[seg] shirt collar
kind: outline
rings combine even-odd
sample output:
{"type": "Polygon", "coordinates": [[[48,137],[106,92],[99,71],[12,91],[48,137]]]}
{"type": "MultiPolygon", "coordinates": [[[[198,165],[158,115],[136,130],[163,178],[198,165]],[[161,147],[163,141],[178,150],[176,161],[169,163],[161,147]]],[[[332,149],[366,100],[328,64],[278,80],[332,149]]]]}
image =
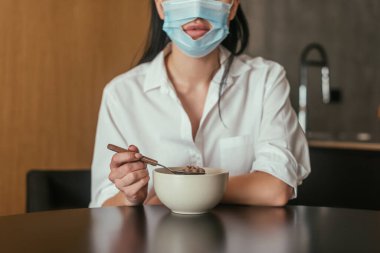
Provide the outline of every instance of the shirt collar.
{"type": "Polygon", "coordinates": [[[168,86],[169,82],[169,80],[166,69],[165,64],[165,59],[166,55],[170,53],[171,49],[171,45],[167,45],[164,50],[161,51],[149,64],[149,66],[147,70],[146,77],[144,83],[144,92],[147,92],[156,88],[161,87],[168,86]]]}
{"type": "MultiPolygon", "coordinates": [[[[171,51],[171,43],[169,43],[153,60],[150,64],[147,70],[146,76],[143,87],[145,92],[161,87],[163,89],[169,89],[171,85],[167,72],[165,64],[165,58],[171,51]]],[[[230,68],[229,74],[226,81],[225,89],[233,84],[236,77],[251,69],[251,66],[242,61],[239,57],[235,57],[233,63],[230,68]]],[[[231,54],[229,50],[222,46],[220,46],[220,62],[221,68],[218,70],[213,79],[212,82],[220,83],[222,79],[224,71],[227,65],[228,59],[231,54]]]]}

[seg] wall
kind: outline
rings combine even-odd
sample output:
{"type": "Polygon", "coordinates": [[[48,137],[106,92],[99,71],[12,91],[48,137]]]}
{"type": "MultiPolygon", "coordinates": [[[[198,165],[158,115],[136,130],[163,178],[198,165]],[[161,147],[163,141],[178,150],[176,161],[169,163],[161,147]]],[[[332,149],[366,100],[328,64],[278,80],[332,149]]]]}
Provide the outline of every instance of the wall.
{"type": "Polygon", "coordinates": [[[25,209],[25,176],[27,171],[32,168],[73,169],[80,168],[89,168],[91,163],[97,117],[103,86],[116,75],[129,69],[143,45],[148,19],[148,1],[112,0],[67,0],[63,1],[51,0],[0,0],[0,157],[0,215],[23,213],[25,209]]]}
{"type": "Polygon", "coordinates": [[[299,61],[302,50],[308,43],[315,42],[320,43],[326,48],[330,63],[331,79],[331,85],[342,90],[342,101],[338,104],[323,105],[321,101],[320,72],[315,69],[309,71],[309,110],[310,130],[317,131],[339,132],[343,131],[348,133],[365,132],[372,134],[374,141],[380,142],[380,74],[380,54],[379,50],[380,40],[380,1],[375,0],[241,0],[242,4],[250,22],[252,38],[248,53],[254,56],[262,56],[280,63],[285,67],[292,87],[291,98],[293,104],[297,109],[298,103],[299,61]]]}

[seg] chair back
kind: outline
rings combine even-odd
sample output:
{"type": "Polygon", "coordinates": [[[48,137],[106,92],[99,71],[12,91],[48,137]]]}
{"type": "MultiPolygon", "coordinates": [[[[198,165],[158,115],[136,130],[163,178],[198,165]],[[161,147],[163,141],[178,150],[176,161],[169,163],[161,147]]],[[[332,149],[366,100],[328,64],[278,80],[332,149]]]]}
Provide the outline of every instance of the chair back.
{"type": "Polygon", "coordinates": [[[91,172],[89,168],[85,170],[67,170],[63,171],[49,170],[32,170],[27,173],[27,198],[26,211],[31,212],[53,210],[79,208],[83,208],[88,207],[90,201],[91,187],[91,172]]]}

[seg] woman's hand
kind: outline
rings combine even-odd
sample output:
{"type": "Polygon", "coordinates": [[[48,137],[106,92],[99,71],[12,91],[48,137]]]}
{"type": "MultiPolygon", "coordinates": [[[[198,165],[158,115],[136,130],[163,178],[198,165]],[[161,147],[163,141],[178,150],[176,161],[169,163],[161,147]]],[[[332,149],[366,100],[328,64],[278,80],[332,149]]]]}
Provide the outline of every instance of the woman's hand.
{"type": "Polygon", "coordinates": [[[109,180],[112,181],[124,196],[126,200],[124,204],[131,206],[142,204],[145,200],[147,196],[147,188],[149,180],[149,174],[146,168],[146,164],[140,161],[142,156],[136,146],[132,145],[128,147],[128,152],[116,153],[112,158],[110,166],[111,171],[109,175],[109,180]]]}

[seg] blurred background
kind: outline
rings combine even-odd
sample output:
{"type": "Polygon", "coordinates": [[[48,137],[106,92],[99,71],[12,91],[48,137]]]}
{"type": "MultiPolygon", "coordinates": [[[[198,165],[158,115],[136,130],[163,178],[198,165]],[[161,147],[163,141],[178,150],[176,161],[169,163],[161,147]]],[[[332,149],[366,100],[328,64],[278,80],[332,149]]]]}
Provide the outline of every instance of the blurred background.
{"type": "MultiPolygon", "coordinates": [[[[144,46],[149,18],[149,1],[123,0],[0,0],[0,199],[0,216],[26,212],[26,173],[32,169],[73,170],[90,168],[92,156],[98,111],[103,88],[113,77],[130,69],[137,61],[144,46]]],[[[330,103],[322,104],[321,79],[321,68],[312,67],[308,71],[308,132],[310,139],[369,144],[373,163],[369,176],[379,175],[380,169],[374,157],[379,157],[380,129],[380,41],[380,0],[240,0],[250,23],[251,43],[247,53],[252,56],[261,56],[278,62],[285,67],[292,88],[291,99],[293,105],[298,112],[301,57],[303,50],[313,42],[322,46],[328,59],[330,88],[334,91],[330,103]]],[[[319,59],[318,53],[311,52],[310,58],[319,59]]]]}
{"type": "MultiPolygon", "coordinates": [[[[355,139],[357,133],[368,134],[367,141],[380,142],[380,70],[380,31],[380,1],[373,0],[252,0],[244,0],[243,4],[251,27],[252,39],[248,53],[253,56],[260,56],[277,61],[285,67],[292,88],[291,99],[293,105],[298,111],[298,89],[300,82],[301,53],[306,46],[312,43],[319,43],[325,50],[330,71],[329,77],[331,89],[336,91],[330,103],[326,105],[322,104],[321,79],[321,68],[308,68],[308,76],[308,120],[310,133],[335,133],[336,137],[355,139]]],[[[308,59],[320,59],[319,55],[311,51],[308,59]]]]}

